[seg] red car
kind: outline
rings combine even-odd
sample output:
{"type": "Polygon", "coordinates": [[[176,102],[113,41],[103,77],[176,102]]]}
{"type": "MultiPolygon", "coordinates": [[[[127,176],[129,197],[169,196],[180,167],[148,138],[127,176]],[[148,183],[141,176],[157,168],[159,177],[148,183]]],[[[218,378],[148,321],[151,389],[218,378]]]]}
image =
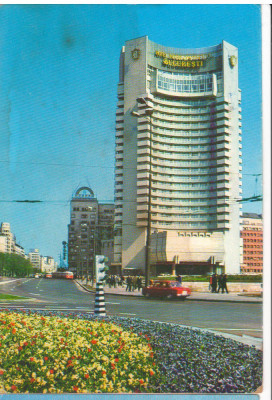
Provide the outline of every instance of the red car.
{"type": "Polygon", "coordinates": [[[169,299],[174,298],[178,299],[179,298],[183,300],[191,294],[191,289],[186,287],[181,286],[180,282],[174,281],[156,281],[151,285],[142,289],[142,294],[147,297],[164,297],[169,299]]]}

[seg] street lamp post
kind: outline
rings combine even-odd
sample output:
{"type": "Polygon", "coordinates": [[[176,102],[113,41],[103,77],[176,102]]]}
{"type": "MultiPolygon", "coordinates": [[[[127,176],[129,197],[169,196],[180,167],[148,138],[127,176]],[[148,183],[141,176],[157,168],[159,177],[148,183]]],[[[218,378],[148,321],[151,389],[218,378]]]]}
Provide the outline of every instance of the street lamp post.
{"type": "Polygon", "coordinates": [[[151,214],[151,204],[152,182],[152,114],[154,110],[153,107],[150,107],[144,97],[140,97],[136,99],[138,103],[146,105],[146,107],[144,110],[144,114],[139,114],[138,112],[132,111],[132,115],[139,117],[141,116],[145,116],[149,117],[150,127],[149,151],[149,166],[148,187],[148,196],[147,219],[146,235],[145,258],[145,287],[149,286],[150,278],[151,256],[151,221],[152,223],[151,214]]]}

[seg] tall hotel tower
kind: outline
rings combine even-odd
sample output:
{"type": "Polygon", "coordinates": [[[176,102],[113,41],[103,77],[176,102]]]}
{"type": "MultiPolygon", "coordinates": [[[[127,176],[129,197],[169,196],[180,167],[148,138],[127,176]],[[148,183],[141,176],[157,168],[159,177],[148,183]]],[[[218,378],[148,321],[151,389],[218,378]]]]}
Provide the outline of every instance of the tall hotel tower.
{"type": "Polygon", "coordinates": [[[241,95],[238,86],[238,49],[224,41],[217,46],[194,49],[183,49],[167,47],[154,43],[147,36],[127,41],[121,51],[116,120],[115,208],[115,262],[123,268],[145,269],[147,234],[150,239],[151,266],[160,272],[175,270],[179,273],[202,273],[213,272],[240,273],[240,240],[241,158],[241,95]]]}

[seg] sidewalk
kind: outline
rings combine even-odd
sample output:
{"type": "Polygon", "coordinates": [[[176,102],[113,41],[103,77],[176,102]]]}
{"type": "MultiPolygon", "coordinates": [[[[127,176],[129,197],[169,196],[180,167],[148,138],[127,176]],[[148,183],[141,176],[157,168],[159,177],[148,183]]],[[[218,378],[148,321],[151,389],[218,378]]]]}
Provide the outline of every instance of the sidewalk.
{"type": "MultiPolygon", "coordinates": [[[[262,298],[254,295],[244,295],[241,293],[230,293],[226,294],[206,292],[196,292],[192,291],[192,295],[187,298],[191,301],[193,300],[200,301],[217,301],[235,302],[258,303],[262,303],[262,298]]],[[[122,287],[110,288],[105,284],[104,289],[105,294],[109,294],[129,296],[134,296],[143,297],[142,292],[137,290],[129,292],[126,291],[126,287],[122,287]]],[[[95,292],[95,287],[89,286],[91,285],[86,285],[86,280],[75,280],[78,284],[86,290],[91,292],[95,292]]]]}

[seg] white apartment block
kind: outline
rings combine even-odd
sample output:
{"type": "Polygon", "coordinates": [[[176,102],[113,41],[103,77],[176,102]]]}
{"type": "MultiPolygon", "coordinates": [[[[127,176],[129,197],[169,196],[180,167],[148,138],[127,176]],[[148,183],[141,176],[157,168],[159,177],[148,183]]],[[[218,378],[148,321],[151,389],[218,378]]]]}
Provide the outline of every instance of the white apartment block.
{"type": "Polygon", "coordinates": [[[4,222],[1,224],[0,233],[6,237],[6,241],[5,250],[6,253],[14,253],[15,242],[15,238],[11,231],[10,226],[10,224],[6,222],[4,222]]]}
{"type": "Polygon", "coordinates": [[[33,267],[36,268],[41,269],[41,257],[38,249],[31,249],[29,253],[28,252],[28,257],[33,267]]]}
{"type": "Polygon", "coordinates": [[[225,41],[213,47],[186,49],[167,47],[154,43],[146,36],[127,41],[121,51],[116,120],[115,199],[115,219],[114,262],[125,268],[145,269],[146,237],[149,213],[151,230],[151,263],[158,268],[175,265],[180,271],[210,272],[223,270],[228,273],[240,273],[240,227],[241,205],[237,200],[241,199],[241,94],[238,84],[238,49],[225,41]]]}
{"type": "Polygon", "coordinates": [[[57,271],[57,265],[53,257],[47,256],[41,256],[40,259],[41,272],[47,273],[52,272],[50,273],[57,271]]]}

